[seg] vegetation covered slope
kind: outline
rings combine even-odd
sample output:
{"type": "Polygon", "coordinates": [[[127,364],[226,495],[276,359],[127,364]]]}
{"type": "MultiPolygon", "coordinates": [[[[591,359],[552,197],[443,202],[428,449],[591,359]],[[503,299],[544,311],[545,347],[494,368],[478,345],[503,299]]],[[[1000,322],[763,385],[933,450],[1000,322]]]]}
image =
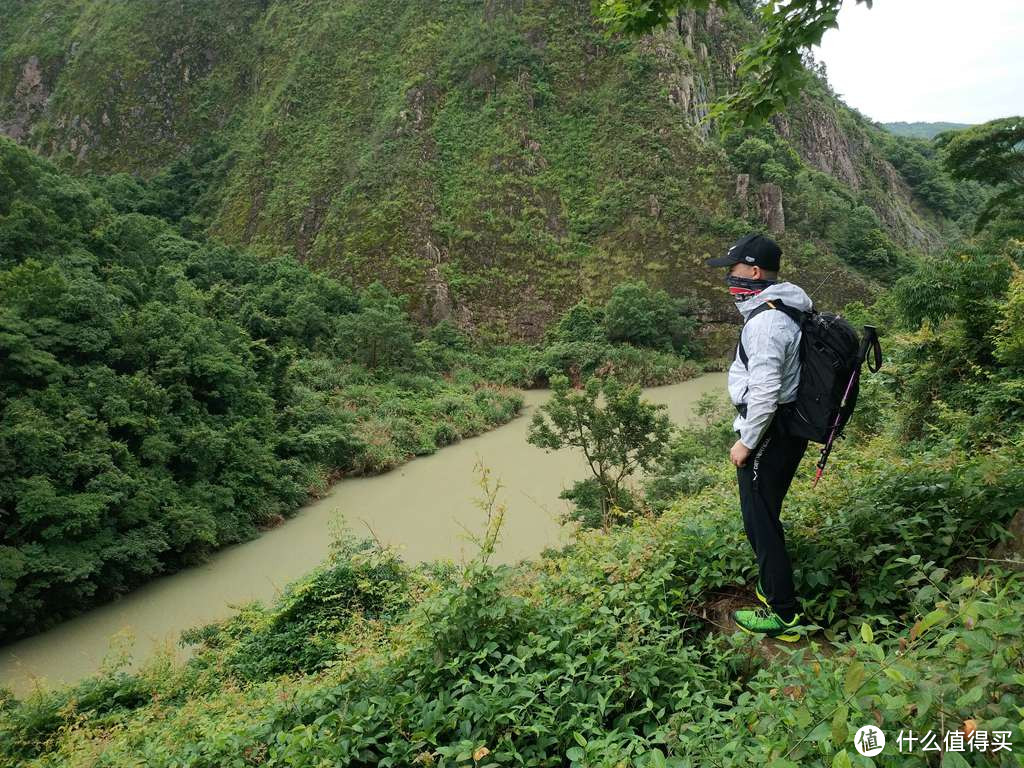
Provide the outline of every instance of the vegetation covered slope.
{"type": "Polygon", "coordinates": [[[3,0],[6,27],[0,33],[0,125],[17,140],[74,168],[159,175],[183,198],[188,227],[268,253],[284,252],[362,285],[377,279],[411,299],[410,312],[427,320],[450,316],[463,326],[534,339],[559,312],[583,296],[603,298],[625,277],[642,277],[673,294],[701,299],[706,317],[730,316],[702,260],[763,219],[759,184],[780,183],[788,233],[782,238],[794,278],[814,286],[832,274],[817,298],[833,306],[870,295],[876,280],[900,268],[899,254],[936,245],[944,220],[891,166],[869,124],[819,87],[769,137],[788,158],[785,177],[755,174],[747,201],[737,195],[737,172],[750,172],[748,156],[733,153],[746,137],[722,137],[698,122],[706,101],[731,83],[734,53],[756,33],[750,9],[739,6],[681,15],[671,29],[639,40],[608,38],[591,18],[589,2],[294,2],[57,2],[3,0]],[[863,232],[851,260],[844,220],[853,217],[863,232]]]}
{"type": "MultiPolygon", "coordinates": [[[[864,379],[854,422],[817,490],[809,484],[812,450],[787,499],[785,520],[799,594],[817,632],[805,647],[769,655],[723,625],[722,616],[739,601],[753,602],[754,565],[735,506],[734,470],[723,459],[731,434],[728,416],[674,439],[670,457],[649,484],[652,506],[664,511],[615,530],[583,532],[573,545],[533,563],[494,567],[486,562],[497,528],[487,530],[480,557],[463,569],[441,563],[411,569],[370,543],[341,543],[329,563],[295,584],[272,606],[251,605],[231,620],[185,633],[199,652],[184,668],[162,659],[137,672],[111,671],[73,687],[16,698],[0,692],[0,764],[50,766],[397,765],[674,766],[868,766],[850,743],[857,726],[874,721],[890,735],[889,757],[916,768],[933,764],[921,748],[896,755],[891,735],[905,730],[967,745],[944,762],[960,765],[1014,767],[1020,752],[996,747],[996,740],[1018,748],[1024,731],[1024,646],[1019,632],[1024,590],[1020,574],[1006,570],[1008,529],[1024,517],[1024,310],[1020,218],[1010,238],[983,238],[924,263],[869,308],[853,303],[846,312],[855,324],[871,320],[885,330],[886,367],[864,379]],[[991,737],[984,748],[970,745],[975,732],[991,737]]],[[[564,333],[579,324],[581,308],[561,324],[564,333]]]]}
{"type": "Polygon", "coordinates": [[[181,199],[165,186],[119,177],[76,178],[0,136],[0,640],[32,633],[175,568],[199,561],[216,548],[249,538],[261,528],[277,524],[339,474],[385,471],[408,459],[503,423],[517,413],[521,397],[502,387],[542,385],[555,372],[578,379],[604,369],[641,385],[686,379],[700,371],[692,308],[640,282],[617,285],[607,305],[577,306],[552,328],[544,347],[474,343],[446,320],[424,329],[412,322],[401,300],[376,281],[361,291],[284,256],[258,257],[249,251],[185,237],[170,223],[181,199]]]}
{"type": "Polygon", "coordinates": [[[215,548],[246,539],[292,513],[332,477],[344,472],[379,471],[510,419],[522,403],[518,394],[486,386],[472,370],[473,356],[453,328],[422,339],[394,296],[376,284],[359,293],[286,257],[261,259],[225,246],[185,239],[162,218],[118,210],[97,189],[0,137],[0,639],[33,632],[135,586],[154,575],[197,561],[215,548]]]}
{"type": "Polygon", "coordinates": [[[893,738],[899,730],[940,733],[1001,732],[1014,750],[966,749],[952,765],[1015,766],[1024,727],[1024,646],[1019,632],[1024,580],[988,558],[1024,505],[1021,432],[1004,430],[995,415],[1021,423],[1023,371],[1019,343],[1024,282],[1018,272],[1001,303],[974,291],[980,274],[1011,271],[1014,257],[963,257],[948,286],[955,301],[922,325],[909,295],[898,292],[872,311],[890,327],[887,368],[865,380],[854,429],[816,490],[810,484],[813,455],[806,459],[787,500],[786,526],[804,608],[820,629],[805,648],[768,653],[722,625],[722,609],[753,598],[754,565],[735,505],[734,473],[717,441],[692,439],[730,431],[727,421],[680,443],[706,480],[677,493],[666,513],[609,532],[587,531],[572,547],[517,566],[489,566],[487,545],[465,569],[442,564],[410,569],[370,544],[343,543],[326,566],[297,583],[274,606],[252,606],[234,619],[187,634],[200,652],[185,668],[158,661],[140,673],[114,672],[67,689],[7,701],[0,710],[0,756],[12,765],[281,766],[347,765],[546,766],[869,766],[850,742],[860,724],[876,722],[890,736],[885,757],[914,768],[935,764],[919,748],[897,756],[893,738]],[[972,323],[978,313],[990,313],[996,324],[972,323]],[[957,358],[971,363],[953,369],[944,361],[957,358]]]}

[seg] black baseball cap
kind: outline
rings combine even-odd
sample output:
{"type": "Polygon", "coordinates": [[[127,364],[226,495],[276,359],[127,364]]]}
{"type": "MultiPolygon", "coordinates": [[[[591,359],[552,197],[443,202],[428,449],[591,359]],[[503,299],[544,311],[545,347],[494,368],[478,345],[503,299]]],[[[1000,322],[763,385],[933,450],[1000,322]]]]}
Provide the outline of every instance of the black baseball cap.
{"type": "Polygon", "coordinates": [[[705,260],[705,265],[715,267],[727,266],[737,263],[743,263],[753,266],[758,266],[770,271],[778,271],[780,264],[781,250],[777,243],[771,239],[758,233],[751,233],[737,240],[729,249],[726,255],[705,260]]]}

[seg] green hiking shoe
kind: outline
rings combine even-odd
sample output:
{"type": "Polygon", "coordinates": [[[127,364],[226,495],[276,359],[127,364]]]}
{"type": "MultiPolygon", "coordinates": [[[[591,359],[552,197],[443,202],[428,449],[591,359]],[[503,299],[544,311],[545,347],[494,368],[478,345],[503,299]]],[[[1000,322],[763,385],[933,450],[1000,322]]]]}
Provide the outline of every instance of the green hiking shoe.
{"type": "Polygon", "coordinates": [[[740,629],[750,634],[762,635],[787,642],[797,642],[801,636],[797,630],[801,627],[799,613],[795,614],[790,622],[784,622],[772,609],[740,610],[734,612],[733,617],[735,622],[740,629]]]}
{"type": "Polygon", "coordinates": [[[755,594],[758,600],[766,607],[770,608],[770,604],[768,603],[767,599],[762,590],[761,585],[760,579],[759,577],[755,587],[755,594]]]}

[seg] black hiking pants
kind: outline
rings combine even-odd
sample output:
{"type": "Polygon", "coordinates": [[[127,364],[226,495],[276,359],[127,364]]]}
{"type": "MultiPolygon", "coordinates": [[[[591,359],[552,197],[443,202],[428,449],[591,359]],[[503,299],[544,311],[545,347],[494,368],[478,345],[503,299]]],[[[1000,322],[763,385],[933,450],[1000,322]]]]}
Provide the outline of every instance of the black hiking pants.
{"type": "Polygon", "coordinates": [[[783,502],[797,468],[807,448],[808,440],[786,435],[777,412],[758,444],[751,453],[743,467],[737,467],[740,502],[746,535],[756,556],[763,593],[775,612],[784,620],[789,620],[799,608],[795,593],[791,561],[786,549],[784,532],[780,517],[783,502]]]}

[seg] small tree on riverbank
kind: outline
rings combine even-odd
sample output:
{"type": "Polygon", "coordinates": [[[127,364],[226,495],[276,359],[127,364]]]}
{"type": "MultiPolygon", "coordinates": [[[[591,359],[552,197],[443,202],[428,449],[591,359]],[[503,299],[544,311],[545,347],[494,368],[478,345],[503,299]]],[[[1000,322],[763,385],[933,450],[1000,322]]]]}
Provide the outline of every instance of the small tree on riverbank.
{"type": "Polygon", "coordinates": [[[549,451],[571,446],[582,451],[593,474],[592,478],[578,482],[561,496],[574,502],[577,511],[569,518],[579,520],[584,526],[608,528],[628,517],[636,505],[632,494],[623,483],[639,469],[650,469],[662,455],[672,430],[671,420],[664,412],[665,406],[644,401],[638,386],[624,386],[614,378],[591,378],[581,390],[571,389],[567,377],[555,376],[551,381],[553,396],[534,415],[528,432],[528,442],[549,451]]]}

